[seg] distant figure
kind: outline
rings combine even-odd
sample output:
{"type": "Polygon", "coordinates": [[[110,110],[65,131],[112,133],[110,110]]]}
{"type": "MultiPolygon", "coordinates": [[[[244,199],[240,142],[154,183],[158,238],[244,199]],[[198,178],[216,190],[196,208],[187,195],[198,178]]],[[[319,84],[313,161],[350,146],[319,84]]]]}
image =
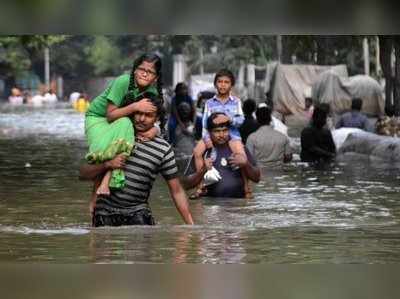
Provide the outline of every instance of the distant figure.
{"type": "Polygon", "coordinates": [[[260,179],[260,171],[255,160],[249,151],[245,148],[245,155],[233,152],[229,145],[231,121],[228,117],[221,118],[222,112],[213,112],[207,119],[206,129],[207,129],[214,146],[212,149],[208,149],[202,158],[203,160],[202,167],[196,170],[192,158],[191,165],[191,170],[188,176],[181,178],[183,186],[187,189],[193,188],[201,182],[206,176],[207,171],[214,167],[214,171],[218,173],[220,179],[206,186],[205,193],[200,195],[212,197],[222,197],[241,198],[246,197],[246,191],[245,182],[242,175],[244,173],[247,179],[257,183],[260,179]]]}
{"type": "Polygon", "coordinates": [[[22,105],[24,102],[22,94],[20,90],[16,87],[15,87],[11,89],[11,94],[8,99],[10,104],[15,105],[22,105]]]}
{"type": "Polygon", "coordinates": [[[192,113],[191,106],[185,102],[181,102],[177,108],[178,114],[183,124],[184,128],[180,126],[177,127],[175,132],[176,136],[176,142],[174,146],[176,155],[180,154],[182,155],[191,156],[192,152],[195,145],[194,130],[194,126],[192,117],[192,113]]]}
{"type": "Polygon", "coordinates": [[[313,110],[314,112],[313,99],[310,97],[306,97],[305,100],[305,107],[304,111],[307,118],[310,119],[312,118],[313,110]]]}
{"type": "Polygon", "coordinates": [[[175,90],[175,95],[171,101],[171,112],[168,123],[168,127],[169,141],[171,145],[176,145],[176,130],[178,126],[182,130],[186,130],[185,126],[180,117],[178,113],[177,108],[181,103],[185,103],[189,104],[190,108],[190,116],[192,120],[194,120],[195,114],[195,108],[194,103],[188,92],[188,88],[186,84],[181,82],[176,85],[175,90]]]}
{"type": "Polygon", "coordinates": [[[360,112],[362,107],[362,100],[359,98],[353,98],[352,101],[351,107],[351,111],[345,113],[341,116],[336,124],[336,129],[343,127],[357,128],[368,131],[368,119],[364,114],[360,112]]]}
{"type": "Polygon", "coordinates": [[[196,105],[196,110],[195,131],[195,139],[197,140],[201,139],[202,135],[202,128],[203,130],[202,121],[204,109],[204,108],[206,100],[213,98],[215,95],[215,93],[210,91],[203,91],[198,94],[198,97],[196,105]]]}
{"type": "Polygon", "coordinates": [[[380,135],[396,137],[400,137],[400,119],[394,115],[394,110],[393,106],[388,107],[390,108],[385,109],[386,115],[387,116],[381,117],[376,121],[375,128],[377,134],[380,135]]]}
{"type": "Polygon", "coordinates": [[[326,110],[317,105],[314,110],[313,116],[309,126],[303,129],[301,133],[301,152],[300,157],[303,162],[320,162],[329,161],[335,157],[336,151],[335,143],[334,143],[330,129],[323,128],[326,124],[327,118],[327,114],[326,110]]]}
{"type": "Polygon", "coordinates": [[[244,115],[244,120],[243,124],[239,127],[239,130],[243,143],[246,144],[247,139],[249,135],[257,130],[260,126],[253,116],[254,111],[255,113],[256,107],[256,102],[252,99],[246,99],[248,100],[244,101],[242,107],[244,115]]]}
{"type": "Polygon", "coordinates": [[[47,93],[44,94],[44,102],[48,104],[53,104],[57,102],[58,100],[56,93],[50,89],[47,93]]]}
{"type": "Polygon", "coordinates": [[[69,97],[69,103],[70,101],[71,105],[74,105],[76,101],[80,98],[81,95],[80,92],[72,92],[69,97]]]}
{"type": "Polygon", "coordinates": [[[45,100],[44,93],[43,91],[39,91],[39,93],[38,93],[32,97],[31,98],[29,104],[33,105],[34,106],[42,106],[44,104],[45,100]]]}
{"type": "Polygon", "coordinates": [[[292,159],[292,151],[290,147],[289,138],[285,135],[272,128],[271,123],[272,118],[271,116],[272,110],[265,103],[261,103],[258,107],[256,113],[257,120],[260,125],[257,131],[251,134],[250,135],[247,140],[246,146],[252,155],[256,158],[257,162],[260,167],[275,166],[280,166],[284,163],[290,162],[292,159]]]}

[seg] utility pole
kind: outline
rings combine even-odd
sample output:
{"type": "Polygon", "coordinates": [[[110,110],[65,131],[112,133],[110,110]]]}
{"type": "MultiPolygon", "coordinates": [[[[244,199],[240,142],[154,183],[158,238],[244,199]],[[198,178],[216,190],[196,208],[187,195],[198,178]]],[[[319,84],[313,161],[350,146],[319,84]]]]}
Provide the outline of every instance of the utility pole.
{"type": "Polygon", "coordinates": [[[277,35],[276,40],[277,54],[277,58],[278,62],[281,62],[282,56],[282,35],[277,35]]]}
{"type": "Polygon", "coordinates": [[[49,48],[46,46],[44,50],[44,59],[45,77],[45,82],[46,88],[50,88],[50,59],[49,48]]]}

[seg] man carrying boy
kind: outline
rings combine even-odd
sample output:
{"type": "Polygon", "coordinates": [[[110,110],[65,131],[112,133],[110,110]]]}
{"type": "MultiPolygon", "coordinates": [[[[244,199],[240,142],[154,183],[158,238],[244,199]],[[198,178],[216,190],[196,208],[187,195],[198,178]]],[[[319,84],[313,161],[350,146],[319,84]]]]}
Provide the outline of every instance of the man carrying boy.
{"type": "MultiPolygon", "coordinates": [[[[229,146],[234,154],[240,154],[246,158],[246,155],[240,135],[239,128],[244,122],[244,115],[242,109],[241,100],[231,95],[231,91],[235,83],[235,79],[233,74],[230,70],[222,69],[216,73],[214,80],[214,85],[217,91],[217,94],[206,102],[202,120],[203,128],[202,140],[200,140],[194,149],[193,153],[195,160],[196,171],[202,169],[203,165],[203,155],[206,149],[214,147],[207,129],[207,121],[210,115],[215,112],[224,113],[219,117],[225,122],[230,122],[229,137],[230,135],[229,146]]],[[[249,198],[252,196],[248,180],[242,171],[242,176],[245,183],[245,197],[249,198]]],[[[201,191],[201,187],[197,189],[196,196],[200,195],[201,191]]]]}

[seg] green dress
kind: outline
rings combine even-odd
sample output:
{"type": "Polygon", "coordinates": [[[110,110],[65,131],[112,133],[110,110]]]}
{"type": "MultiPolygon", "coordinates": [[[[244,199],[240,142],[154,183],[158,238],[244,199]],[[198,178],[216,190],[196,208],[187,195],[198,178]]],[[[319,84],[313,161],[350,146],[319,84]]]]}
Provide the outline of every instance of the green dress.
{"type": "MultiPolygon", "coordinates": [[[[153,86],[150,86],[142,92],[136,87],[129,91],[130,74],[125,74],[118,77],[110,83],[103,93],[96,97],[91,103],[85,115],[85,133],[89,147],[89,151],[85,158],[90,163],[102,163],[105,161],[113,159],[116,155],[123,153],[129,156],[134,146],[134,127],[129,117],[123,117],[109,123],[106,117],[108,103],[110,102],[119,107],[126,105],[125,98],[128,93],[133,93],[133,99],[145,92],[149,92],[158,95],[157,89],[153,86]]],[[[113,170],[109,186],[113,188],[123,188],[125,184],[125,175],[121,169],[113,170]]]]}

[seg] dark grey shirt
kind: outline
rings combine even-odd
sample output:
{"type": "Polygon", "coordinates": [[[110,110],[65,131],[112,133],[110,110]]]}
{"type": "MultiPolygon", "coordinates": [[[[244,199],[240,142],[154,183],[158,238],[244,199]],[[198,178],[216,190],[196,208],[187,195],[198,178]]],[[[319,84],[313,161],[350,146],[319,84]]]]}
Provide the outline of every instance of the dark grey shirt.
{"type": "MultiPolygon", "coordinates": [[[[231,167],[228,163],[228,158],[233,154],[228,144],[224,146],[220,147],[214,147],[213,150],[206,153],[207,157],[211,157],[213,161],[213,165],[219,172],[222,178],[221,180],[214,184],[210,185],[206,187],[207,191],[206,196],[213,197],[221,197],[240,198],[244,197],[244,183],[242,178],[240,168],[235,169],[231,167]]],[[[249,151],[245,148],[248,160],[253,166],[257,165],[255,160],[249,151]]],[[[192,159],[191,163],[191,167],[187,174],[191,174],[195,172],[194,164],[192,159]]]]}
{"type": "Polygon", "coordinates": [[[178,177],[178,170],[175,159],[174,153],[170,145],[163,138],[157,137],[155,139],[145,142],[137,142],[134,149],[126,162],[125,173],[126,183],[124,189],[112,189],[110,196],[99,196],[96,205],[95,213],[99,215],[122,214],[130,214],[144,208],[148,208],[148,200],[155,178],[159,172],[167,180],[178,177]]]}

